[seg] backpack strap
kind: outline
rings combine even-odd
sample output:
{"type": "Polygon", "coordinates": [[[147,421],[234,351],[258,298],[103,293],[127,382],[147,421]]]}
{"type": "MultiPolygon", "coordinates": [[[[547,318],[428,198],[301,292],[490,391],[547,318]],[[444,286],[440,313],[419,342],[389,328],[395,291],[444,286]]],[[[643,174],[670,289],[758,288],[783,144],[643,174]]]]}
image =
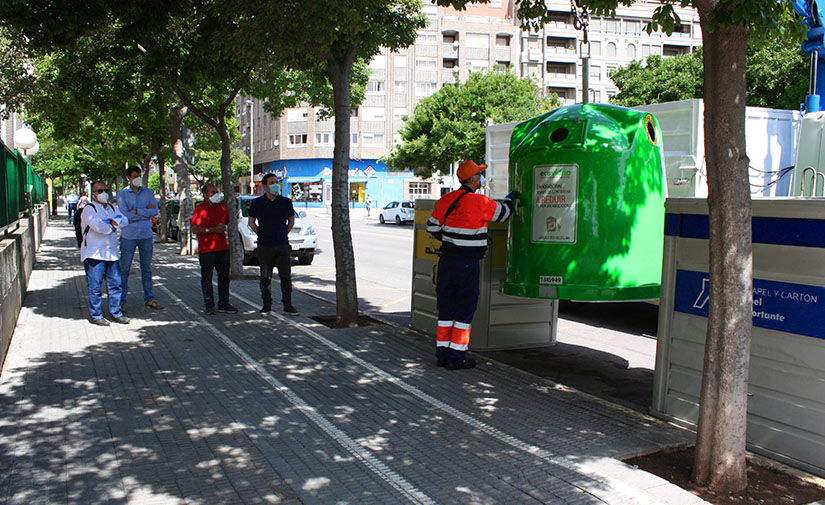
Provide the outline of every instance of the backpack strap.
{"type": "Polygon", "coordinates": [[[448,208],[443,218],[441,223],[442,227],[445,225],[448,217],[456,207],[460,199],[472,191],[467,190],[463,190],[465,191],[457,197],[448,208]]]}
{"type": "MultiPolygon", "coordinates": [[[[82,233],[84,246],[85,245],[87,245],[86,237],[90,227],[88,224],[83,231],[82,233]]],[[[96,207],[91,202],[84,206],[84,211],[86,209],[85,208],[91,206],[95,211],[97,213],[96,207]]]]}

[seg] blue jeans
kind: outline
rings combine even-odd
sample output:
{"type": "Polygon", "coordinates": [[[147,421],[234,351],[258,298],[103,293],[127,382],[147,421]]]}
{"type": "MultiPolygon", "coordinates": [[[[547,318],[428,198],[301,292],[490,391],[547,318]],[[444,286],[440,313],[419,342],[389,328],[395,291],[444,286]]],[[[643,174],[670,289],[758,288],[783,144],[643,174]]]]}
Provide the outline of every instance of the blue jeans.
{"type": "Polygon", "coordinates": [[[77,203],[69,203],[68,205],[67,203],[68,220],[71,224],[73,221],[73,217],[74,215],[77,211],[77,203]]]}
{"type": "Polygon", "coordinates": [[[94,320],[103,318],[102,307],[102,295],[101,284],[105,278],[108,297],[109,313],[115,318],[122,316],[121,303],[121,275],[118,261],[104,261],[89,258],[83,262],[87,281],[90,317],[94,320]]]}
{"type": "Polygon", "coordinates": [[[120,268],[122,280],[122,299],[125,303],[128,291],[128,279],[136,247],[139,253],[140,261],[141,278],[143,287],[144,296],[143,301],[147,303],[155,298],[153,293],[151,264],[153,252],[153,237],[149,237],[144,239],[129,239],[121,237],[120,242],[120,268]]]}

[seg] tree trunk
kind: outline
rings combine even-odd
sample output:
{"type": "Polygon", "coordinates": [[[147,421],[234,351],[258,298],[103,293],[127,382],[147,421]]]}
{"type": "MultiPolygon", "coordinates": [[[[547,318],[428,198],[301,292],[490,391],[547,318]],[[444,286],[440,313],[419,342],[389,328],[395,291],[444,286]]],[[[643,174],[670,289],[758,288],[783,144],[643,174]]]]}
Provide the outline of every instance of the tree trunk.
{"type": "Polygon", "coordinates": [[[348,204],[349,189],[348,174],[349,166],[351,101],[350,74],[354,58],[355,51],[352,47],[342,62],[330,60],[327,70],[333,87],[335,114],[335,140],[333,160],[332,189],[332,231],[336,270],[336,327],[357,327],[358,317],[358,303],[354,253],[352,245],[350,218],[348,204]]]}
{"type": "Polygon", "coordinates": [[[188,107],[181,107],[173,110],[170,119],[169,135],[173,164],[175,169],[179,191],[180,207],[178,225],[178,239],[182,244],[180,255],[187,255],[193,254],[191,231],[190,223],[193,211],[193,204],[190,185],[189,169],[183,159],[183,143],[181,137],[181,131],[182,121],[188,113],[188,107]]]}
{"type": "Polygon", "coordinates": [[[225,205],[229,214],[228,240],[230,252],[230,277],[234,279],[243,279],[243,250],[239,232],[237,207],[231,163],[231,142],[230,135],[225,122],[225,108],[221,108],[218,120],[218,131],[221,141],[221,179],[225,205]]]}
{"type": "Polygon", "coordinates": [[[749,160],[745,150],[745,117],[747,29],[740,26],[710,28],[708,14],[720,0],[706,0],[697,2],[701,23],[704,47],[705,147],[708,176],[710,298],[697,434],[697,444],[693,475],[694,482],[719,491],[739,491],[747,485],[745,452],[746,434],[748,371],[752,321],[752,258],[751,207],[748,173],[749,160]]]}
{"type": "Polygon", "coordinates": [[[153,142],[158,162],[159,184],[160,193],[158,230],[159,242],[164,243],[168,243],[168,219],[166,205],[166,193],[165,160],[162,154],[162,146],[158,137],[154,137],[153,142]]]}

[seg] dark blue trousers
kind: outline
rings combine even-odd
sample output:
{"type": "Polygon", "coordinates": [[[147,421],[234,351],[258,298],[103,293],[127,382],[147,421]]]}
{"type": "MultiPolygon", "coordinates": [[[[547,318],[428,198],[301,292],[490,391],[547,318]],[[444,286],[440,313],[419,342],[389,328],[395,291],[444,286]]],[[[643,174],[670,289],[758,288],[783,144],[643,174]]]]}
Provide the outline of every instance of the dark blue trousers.
{"type": "Polygon", "coordinates": [[[437,350],[436,354],[437,358],[447,357],[449,361],[461,362],[465,357],[468,348],[470,336],[470,327],[476,310],[479,297],[479,287],[480,263],[478,259],[449,255],[442,255],[439,260],[436,289],[438,317],[437,350]]]}

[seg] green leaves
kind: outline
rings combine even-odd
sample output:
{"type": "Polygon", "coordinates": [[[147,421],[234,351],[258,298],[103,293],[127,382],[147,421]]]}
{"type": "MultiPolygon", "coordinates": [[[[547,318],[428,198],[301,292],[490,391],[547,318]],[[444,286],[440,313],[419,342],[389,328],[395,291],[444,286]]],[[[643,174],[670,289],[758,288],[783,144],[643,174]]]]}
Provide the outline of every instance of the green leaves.
{"type": "Polygon", "coordinates": [[[542,97],[540,89],[530,79],[521,79],[509,73],[472,73],[466,83],[445,86],[435,94],[422,100],[401,130],[402,144],[396,147],[385,161],[392,170],[413,170],[419,175],[426,177],[438,172],[445,173],[450,164],[461,159],[471,158],[480,162],[484,159],[485,129],[488,120],[497,123],[525,120],[560,105],[556,97],[542,97]]]}
{"type": "MultiPolygon", "coordinates": [[[[796,110],[807,94],[808,80],[808,61],[797,44],[788,42],[786,37],[763,37],[754,39],[748,50],[747,61],[747,105],[754,106],[796,110]]],[[[615,104],[630,107],[637,105],[703,97],[703,52],[700,47],[694,53],[666,58],[651,55],[646,62],[635,61],[615,71],[610,77],[621,91],[610,102],[615,104]]]]}

